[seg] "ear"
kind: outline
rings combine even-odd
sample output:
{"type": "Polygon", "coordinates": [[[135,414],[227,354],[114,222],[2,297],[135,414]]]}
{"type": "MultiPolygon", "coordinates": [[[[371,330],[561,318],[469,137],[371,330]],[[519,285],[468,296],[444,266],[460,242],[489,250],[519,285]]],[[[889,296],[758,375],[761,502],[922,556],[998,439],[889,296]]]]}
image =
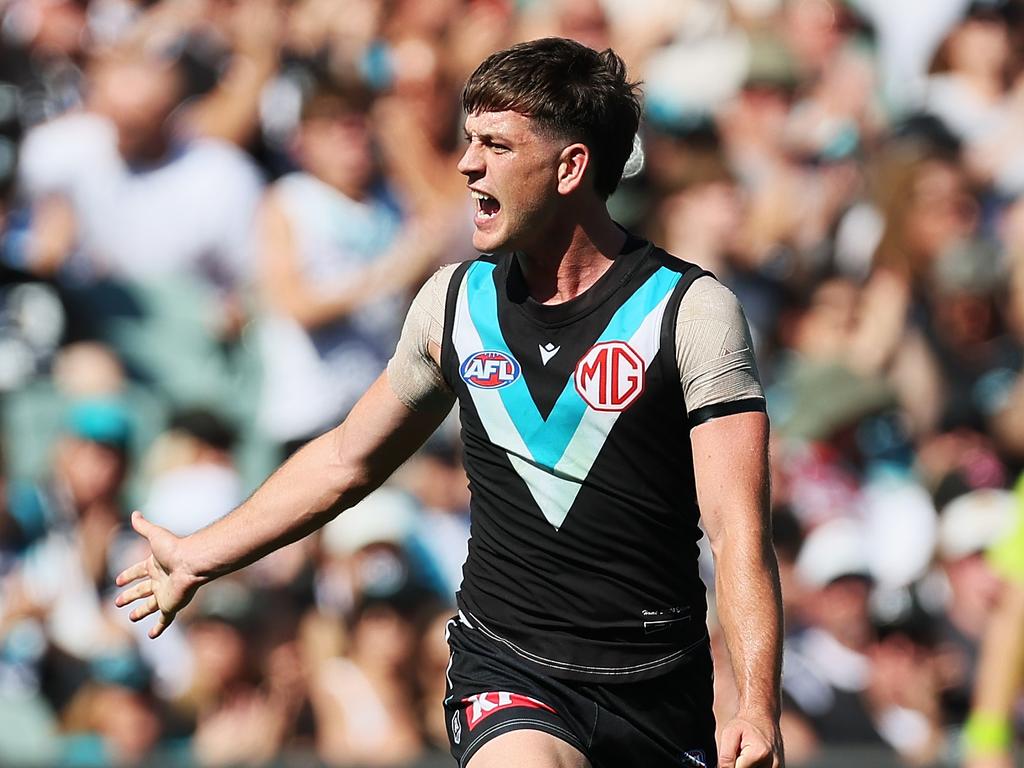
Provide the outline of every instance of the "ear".
{"type": "Polygon", "coordinates": [[[590,152],[589,148],[581,143],[574,143],[564,148],[559,156],[558,179],[558,192],[563,195],[571,194],[583,185],[585,172],[589,166],[590,152]]]}

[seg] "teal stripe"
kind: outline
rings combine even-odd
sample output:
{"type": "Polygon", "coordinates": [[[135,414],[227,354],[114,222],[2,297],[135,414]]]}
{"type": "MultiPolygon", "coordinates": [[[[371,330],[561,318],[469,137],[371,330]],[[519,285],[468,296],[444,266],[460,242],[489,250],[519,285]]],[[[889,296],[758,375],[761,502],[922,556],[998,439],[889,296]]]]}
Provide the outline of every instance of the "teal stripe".
{"type": "MultiPolygon", "coordinates": [[[[522,374],[515,382],[499,391],[504,406],[536,463],[552,469],[561,459],[587,408],[586,404],[576,391],[571,375],[546,421],[540,416],[522,374]]],[[[657,271],[618,309],[597,341],[628,340],[633,336],[644,320],[677,284],[682,274],[663,267],[657,271]]],[[[497,312],[497,298],[493,275],[495,265],[485,262],[475,262],[467,274],[467,291],[470,316],[485,349],[512,354],[501,332],[497,312]]]]}

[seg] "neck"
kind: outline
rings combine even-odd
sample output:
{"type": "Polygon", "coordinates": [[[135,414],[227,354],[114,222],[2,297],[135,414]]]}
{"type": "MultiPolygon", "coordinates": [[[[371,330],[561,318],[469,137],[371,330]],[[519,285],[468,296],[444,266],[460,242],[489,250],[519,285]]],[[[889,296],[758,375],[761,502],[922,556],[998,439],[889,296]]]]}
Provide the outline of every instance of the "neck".
{"type": "Polygon", "coordinates": [[[559,230],[553,228],[546,232],[543,239],[520,254],[520,265],[532,299],[544,304],[558,304],[574,299],[593,285],[610,267],[626,242],[626,235],[612,220],[601,202],[600,209],[590,216],[564,216],[569,223],[559,230]]]}

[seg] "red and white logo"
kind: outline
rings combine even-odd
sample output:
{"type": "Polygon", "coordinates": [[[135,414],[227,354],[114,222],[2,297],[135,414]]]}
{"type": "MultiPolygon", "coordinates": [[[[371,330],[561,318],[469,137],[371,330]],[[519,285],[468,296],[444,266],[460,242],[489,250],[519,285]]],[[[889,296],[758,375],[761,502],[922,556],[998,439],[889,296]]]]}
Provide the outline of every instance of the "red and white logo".
{"type": "Polygon", "coordinates": [[[542,709],[557,714],[553,708],[542,702],[525,695],[501,691],[499,692],[488,692],[472,695],[462,700],[466,707],[467,720],[470,730],[493,713],[514,707],[522,707],[534,709],[542,709]]]}
{"type": "Polygon", "coordinates": [[[462,364],[460,370],[461,377],[470,385],[478,388],[495,389],[507,386],[515,381],[519,376],[521,371],[519,363],[512,356],[499,351],[481,351],[467,358],[462,364]]]}
{"type": "Polygon", "coordinates": [[[621,341],[611,341],[597,344],[590,349],[577,364],[574,376],[576,390],[592,409],[603,411],[623,411],[644,392],[646,364],[642,357],[628,343],[621,341]]]}

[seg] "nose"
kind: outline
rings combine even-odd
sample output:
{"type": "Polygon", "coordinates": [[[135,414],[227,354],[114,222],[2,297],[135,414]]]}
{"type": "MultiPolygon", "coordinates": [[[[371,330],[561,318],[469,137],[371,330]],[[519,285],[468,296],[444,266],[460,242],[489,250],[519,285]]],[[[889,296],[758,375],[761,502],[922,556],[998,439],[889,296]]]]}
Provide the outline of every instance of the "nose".
{"type": "Polygon", "coordinates": [[[465,151],[459,161],[457,167],[458,171],[467,177],[475,175],[483,175],[483,169],[482,154],[477,143],[471,141],[467,146],[465,151]]]}

